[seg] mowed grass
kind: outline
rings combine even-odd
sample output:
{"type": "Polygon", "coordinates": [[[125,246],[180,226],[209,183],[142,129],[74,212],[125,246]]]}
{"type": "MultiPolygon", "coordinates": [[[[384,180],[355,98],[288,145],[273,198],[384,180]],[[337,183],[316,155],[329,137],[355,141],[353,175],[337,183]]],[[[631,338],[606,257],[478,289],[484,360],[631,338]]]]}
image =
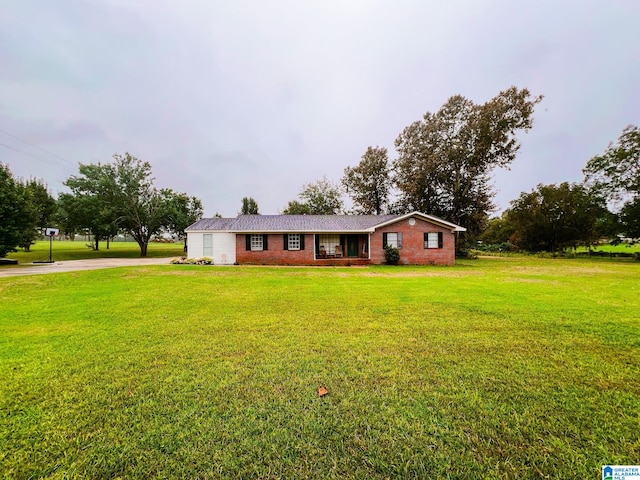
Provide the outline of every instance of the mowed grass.
{"type": "Polygon", "coordinates": [[[160,266],[0,279],[0,470],[8,478],[515,478],[599,478],[602,464],[638,464],[640,451],[640,264],[556,259],[495,258],[460,262],[454,267],[295,268],[160,266]],[[322,384],[330,393],[321,399],[315,390],[322,384]]]}
{"type": "MultiPolygon", "coordinates": [[[[97,251],[88,247],[88,242],[80,240],[72,241],[63,241],[53,240],[51,247],[52,261],[61,261],[106,258],[140,258],[140,248],[136,242],[110,242],[108,250],[106,242],[101,242],[97,251]]],[[[37,261],[48,261],[50,252],[50,241],[37,241],[31,248],[29,252],[25,252],[21,249],[6,256],[16,260],[21,264],[37,261]]],[[[148,247],[147,257],[178,257],[183,255],[183,243],[157,243],[151,242],[148,247]]]]}

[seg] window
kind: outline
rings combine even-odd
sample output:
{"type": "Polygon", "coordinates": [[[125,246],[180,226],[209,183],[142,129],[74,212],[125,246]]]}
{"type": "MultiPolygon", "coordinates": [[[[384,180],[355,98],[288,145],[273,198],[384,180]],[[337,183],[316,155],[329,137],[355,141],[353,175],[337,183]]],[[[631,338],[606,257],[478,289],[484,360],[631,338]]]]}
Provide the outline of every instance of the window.
{"type": "Polygon", "coordinates": [[[211,257],[213,254],[213,235],[211,234],[203,234],[203,256],[206,256],[211,257]]]}
{"type": "Polygon", "coordinates": [[[300,250],[301,248],[300,234],[288,234],[287,245],[287,249],[290,250],[300,250]]]}
{"type": "Polygon", "coordinates": [[[429,232],[424,234],[424,249],[431,248],[443,248],[443,232],[429,232]]]}
{"type": "Polygon", "coordinates": [[[263,236],[261,235],[257,235],[253,234],[252,236],[251,234],[251,250],[254,251],[262,251],[263,249],[263,236]]]}
{"type": "Polygon", "coordinates": [[[305,250],[304,234],[284,234],[283,237],[284,242],[283,247],[284,250],[305,250]]]}
{"type": "Polygon", "coordinates": [[[320,250],[324,250],[327,255],[335,255],[335,247],[340,245],[340,235],[326,235],[322,234],[318,236],[320,250]]]}
{"type": "Polygon", "coordinates": [[[268,250],[267,241],[267,235],[259,234],[246,234],[246,251],[264,251],[268,250]]]}
{"type": "Polygon", "coordinates": [[[402,249],[402,232],[389,232],[387,233],[383,233],[383,248],[390,246],[398,249],[402,249]]]}

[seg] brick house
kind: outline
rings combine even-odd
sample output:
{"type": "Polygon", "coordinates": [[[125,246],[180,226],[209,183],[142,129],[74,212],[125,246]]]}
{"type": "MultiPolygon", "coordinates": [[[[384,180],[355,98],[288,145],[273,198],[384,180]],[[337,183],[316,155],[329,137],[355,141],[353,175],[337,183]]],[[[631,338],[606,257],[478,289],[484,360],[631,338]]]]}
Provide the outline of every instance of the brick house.
{"type": "Polygon", "coordinates": [[[455,233],[467,230],[437,217],[417,212],[403,215],[241,215],[235,218],[203,218],[186,229],[189,258],[212,257],[215,264],[311,265],[364,265],[385,263],[385,246],[390,245],[399,249],[401,264],[426,264],[453,265],[455,261],[455,233]]]}

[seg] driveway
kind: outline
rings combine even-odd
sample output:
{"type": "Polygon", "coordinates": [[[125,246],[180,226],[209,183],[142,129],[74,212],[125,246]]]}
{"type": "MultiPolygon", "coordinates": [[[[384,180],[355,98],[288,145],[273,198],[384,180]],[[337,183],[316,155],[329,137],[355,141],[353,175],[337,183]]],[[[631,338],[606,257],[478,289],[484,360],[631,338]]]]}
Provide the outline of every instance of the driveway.
{"type": "Polygon", "coordinates": [[[108,258],[98,259],[62,261],[49,264],[25,264],[24,266],[12,267],[0,267],[0,277],[6,277],[28,275],[67,272],[129,266],[162,265],[169,265],[173,257],[171,258],[108,258]]]}

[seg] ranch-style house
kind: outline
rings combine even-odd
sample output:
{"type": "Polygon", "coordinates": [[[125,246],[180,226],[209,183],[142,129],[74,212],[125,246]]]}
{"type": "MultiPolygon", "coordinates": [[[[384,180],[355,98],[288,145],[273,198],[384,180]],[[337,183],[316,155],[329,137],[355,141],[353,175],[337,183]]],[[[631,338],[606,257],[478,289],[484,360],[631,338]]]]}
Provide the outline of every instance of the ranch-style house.
{"type": "Polygon", "coordinates": [[[187,228],[187,254],[189,258],[210,257],[216,265],[245,264],[280,265],[364,265],[385,263],[385,246],[389,245],[399,249],[401,264],[453,265],[455,261],[455,234],[466,229],[437,217],[418,212],[403,215],[240,215],[235,218],[203,218],[187,228]]]}

